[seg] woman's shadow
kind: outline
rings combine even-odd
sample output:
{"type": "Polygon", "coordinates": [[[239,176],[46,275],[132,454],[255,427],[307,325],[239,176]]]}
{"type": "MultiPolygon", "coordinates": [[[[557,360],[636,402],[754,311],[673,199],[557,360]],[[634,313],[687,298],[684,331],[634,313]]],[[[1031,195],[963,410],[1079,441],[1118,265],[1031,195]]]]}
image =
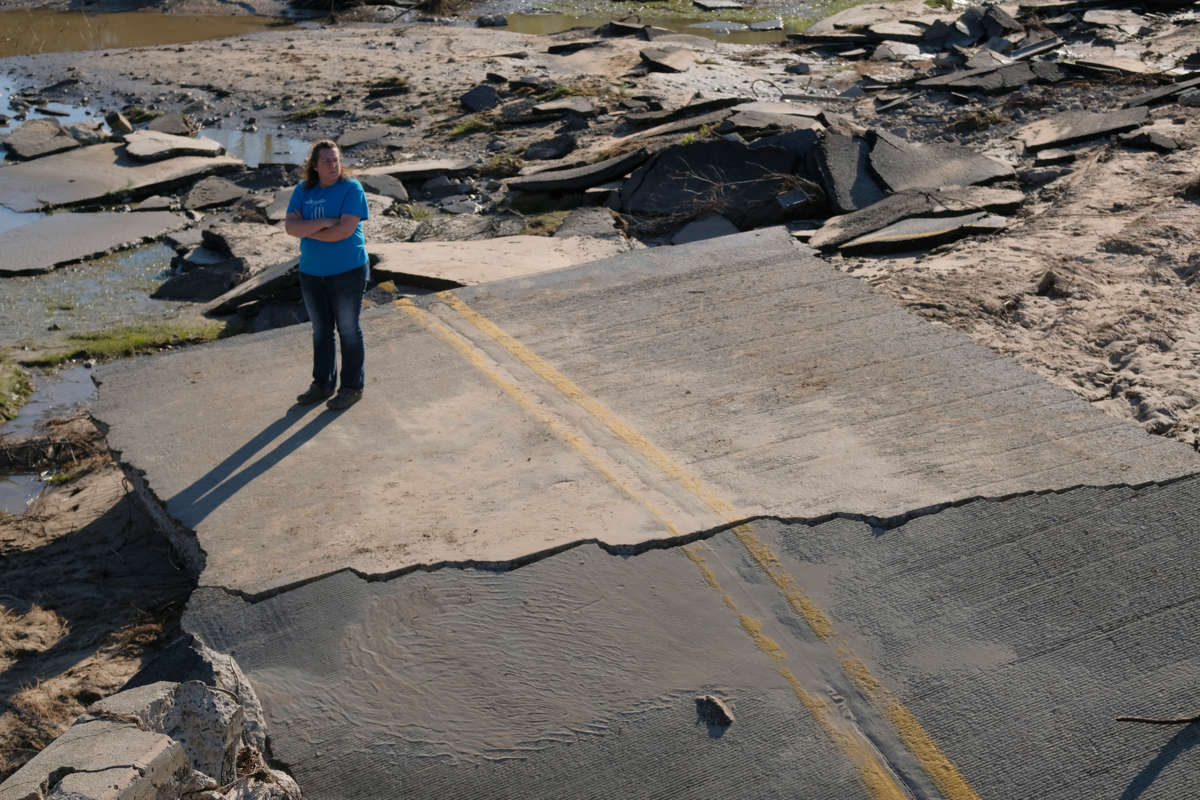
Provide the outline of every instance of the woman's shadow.
{"type": "Polygon", "coordinates": [[[1152,761],[1138,773],[1120,796],[1119,800],[1137,800],[1154,782],[1167,766],[1183,754],[1200,743],[1200,722],[1188,724],[1167,742],[1152,761]]]}
{"type": "Polygon", "coordinates": [[[278,464],[340,416],[340,411],[324,410],[269,451],[250,463],[256,454],[294,425],[301,421],[312,406],[293,405],[281,416],[194,482],[167,500],[167,507],[172,516],[187,527],[193,529],[218,507],[254,480],[278,464]]]}

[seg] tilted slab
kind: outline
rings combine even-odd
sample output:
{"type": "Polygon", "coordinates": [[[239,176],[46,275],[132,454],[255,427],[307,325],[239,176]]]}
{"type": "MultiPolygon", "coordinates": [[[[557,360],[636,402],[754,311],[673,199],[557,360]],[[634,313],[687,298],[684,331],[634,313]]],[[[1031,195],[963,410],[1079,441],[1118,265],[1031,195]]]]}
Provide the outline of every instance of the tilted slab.
{"type": "Polygon", "coordinates": [[[371,268],[376,276],[403,280],[428,278],[463,285],[471,285],[577,265],[610,257],[626,249],[619,240],[577,237],[553,237],[519,235],[482,240],[447,242],[435,241],[368,244],[368,251],[379,259],[371,268]]]}
{"type": "Polygon", "coordinates": [[[967,186],[1012,177],[1014,173],[1011,166],[976,152],[965,146],[938,143],[926,144],[913,143],[883,131],[875,131],[872,135],[873,141],[870,153],[870,165],[891,192],[925,188],[930,189],[946,186],[967,186]]]}
{"type": "Polygon", "coordinates": [[[975,233],[995,233],[1007,227],[1008,220],[1004,217],[986,212],[975,212],[970,214],[930,218],[918,217],[903,220],[868,234],[855,238],[840,245],[841,249],[848,252],[883,252],[928,247],[975,233]]]}
{"type": "Polygon", "coordinates": [[[200,583],[256,593],[348,566],[379,575],[415,564],[472,559],[499,563],[581,539],[634,542],[671,536],[664,517],[679,531],[700,530],[757,513],[815,516],[842,510],[884,517],[956,499],[1076,486],[1163,480],[1195,471],[1200,459],[1188,446],[1146,434],[1139,426],[1099,413],[1087,403],[955,332],[930,325],[795,246],[783,228],[773,228],[674,247],[634,251],[587,265],[455,290],[455,297],[513,338],[504,340],[441,296],[364,313],[368,383],[363,400],[344,414],[290,407],[292,397],[310,383],[311,331],[302,325],[105,367],[96,416],[109,426],[109,445],[138,470],[173,518],[194,534],[208,561],[200,583]],[[702,484],[716,505],[679,491],[702,484]]]}
{"type": "Polygon", "coordinates": [[[511,178],[506,183],[509,188],[530,192],[574,191],[596,186],[625,175],[637,167],[648,158],[649,154],[643,147],[630,152],[594,163],[574,168],[541,172],[531,176],[511,178]]]}
{"type": "Polygon", "coordinates": [[[1023,126],[1014,135],[1030,151],[1070,144],[1102,136],[1134,129],[1146,123],[1148,119],[1148,109],[1142,106],[1111,112],[1067,112],[1023,126]]]}
{"type": "Polygon", "coordinates": [[[25,212],[81,203],[124,194],[148,194],[191,179],[241,166],[242,160],[227,156],[208,157],[188,156],[144,164],[135,161],[123,153],[124,144],[108,143],[78,149],[0,168],[0,204],[14,211],[25,212]]]}
{"type": "Polygon", "coordinates": [[[72,263],[137,244],[144,240],[184,226],[188,222],[184,217],[168,212],[117,213],[113,212],[92,213],[57,213],[43,217],[31,223],[0,233],[0,275],[34,274],[47,272],[61,265],[72,263]]]}
{"type": "Polygon", "coordinates": [[[152,162],[180,156],[197,156],[214,157],[225,153],[224,146],[209,137],[198,137],[182,136],[145,129],[131,132],[123,137],[126,143],[125,152],[131,157],[140,162],[152,162]]]}
{"type": "Polygon", "coordinates": [[[1200,706],[1199,657],[1192,646],[1199,610],[1193,570],[1200,556],[1200,479],[1192,477],[1164,485],[1091,487],[964,503],[885,523],[844,516],[822,521],[756,520],[688,546],[616,554],[587,543],[505,572],[455,566],[371,582],[345,571],[253,604],[208,587],[192,596],[181,625],[218,650],[235,653],[264,706],[274,756],[289,764],[311,800],[352,797],[489,798],[637,797],[808,798],[830,800],[907,796],[860,767],[875,757],[916,797],[1036,797],[1049,786],[1060,800],[1108,798],[1153,780],[1154,795],[1187,798],[1200,780],[1200,762],[1179,757],[1196,740],[1186,728],[1119,723],[1116,715],[1170,716],[1200,706]],[[694,701],[711,693],[734,714],[731,726],[706,725],[694,701]]]}
{"type": "Polygon", "coordinates": [[[1021,191],[981,187],[949,187],[940,189],[895,193],[861,210],[829,218],[813,235],[809,241],[810,246],[817,248],[834,247],[855,238],[874,232],[907,218],[921,216],[945,215],[982,210],[1001,212],[1013,211],[1025,201],[1025,195],[1021,191]]]}
{"type": "Polygon", "coordinates": [[[466,174],[475,168],[474,162],[463,159],[427,159],[401,162],[356,170],[356,174],[371,175],[389,175],[401,180],[416,180],[434,177],[440,175],[452,176],[466,174]]]}

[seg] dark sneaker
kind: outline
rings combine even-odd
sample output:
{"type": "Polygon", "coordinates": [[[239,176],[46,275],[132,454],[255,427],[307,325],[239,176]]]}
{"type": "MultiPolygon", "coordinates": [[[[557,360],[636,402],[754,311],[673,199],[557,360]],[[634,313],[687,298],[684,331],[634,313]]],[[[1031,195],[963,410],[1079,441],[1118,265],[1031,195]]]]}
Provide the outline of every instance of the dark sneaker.
{"type": "Polygon", "coordinates": [[[362,395],[362,391],[341,391],[326,403],[327,407],[332,410],[343,410],[350,407],[361,399],[362,395]]]}
{"type": "Polygon", "coordinates": [[[302,405],[310,405],[318,403],[329,398],[334,394],[333,390],[326,390],[313,385],[303,393],[296,397],[296,403],[302,405]]]}

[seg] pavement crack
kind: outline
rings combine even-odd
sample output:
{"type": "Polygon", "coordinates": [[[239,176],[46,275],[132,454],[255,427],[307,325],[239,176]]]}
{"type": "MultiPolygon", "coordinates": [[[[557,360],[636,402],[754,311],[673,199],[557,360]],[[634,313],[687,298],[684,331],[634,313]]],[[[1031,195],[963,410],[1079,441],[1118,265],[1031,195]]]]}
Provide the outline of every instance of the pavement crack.
{"type": "Polygon", "coordinates": [[[500,573],[519,569],[585,546],[593,545],[612,556],[625,557],[636,556],[650,551],[680,548],[755,522],[775,522],[792,526],[816,527],[835,520],[857,522],[869,526],[877,537],[917,519],[976,503],[1006,502],[1031,497],[1059,495],[1083,489],[1110,490],[1124,488],[1139,491],[1150,488],[1160,488],[1198,477],[1200,472],[1163,480],[1136,484],[1078,485],[1055,489],[1034,490],[995,496],[972,496],[914,509],[888,517],[849,512],[837,512],[811,517],[770,514],[752,515],[677,536],[671,536],[630,544],[612,544],[593,537],[566,543],[510,559],[496,560],[464,559],[414,564],[390,571],[369,572],[352,567],[340,568],[257,592],[219,585],[200,583],[197,588],[221,591],[248,603],[257,603],[326,579],[334,575],[348,572],[365,582],[390,582],[415,572],[434,572],[451,569],[488,571],[500,573]]]}

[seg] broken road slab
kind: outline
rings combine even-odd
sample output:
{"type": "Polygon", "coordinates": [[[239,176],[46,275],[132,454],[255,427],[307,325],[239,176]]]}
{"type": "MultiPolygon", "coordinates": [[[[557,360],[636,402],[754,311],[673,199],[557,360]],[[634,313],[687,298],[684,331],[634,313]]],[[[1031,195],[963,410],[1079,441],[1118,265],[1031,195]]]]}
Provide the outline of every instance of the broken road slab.
{"type": "Polygon", "coordinates": [[[137,130],[123,136],[126,145],[125,152],[132,158],[141,162],[151,162],[181,156],[201,156],[214,157],[222,154],[226,151],[223,146],[211,138],[199,137],[181,136],[149,130],[137,130]]]}
{"type": "Polygon", "coordinates": [[[309,383],[310,330],[286,328],[104,368],[96,417],[109,426],[109,445],[137,470],[205,560],[200,582],[254,595],[349,567],[374,576],[448,560],[505,563],[586,538],[627,545],[716,526],[760,513],[813,516],[841,511],[886,517],[948,500],[1081,485],[1162,481],[1193,472],[1200,462],[1190,448],[1096,411],[1083,401],[956,333],[924,323],[796,246],[782,227],[667,248],[634,251],[591,264],[472,287],[364,313],[368,384],[363,400],[346,414],[290,407],[291,398],[309,383]],[[699,503],[674,477],[683,473],[714,502],[699,503]],[[209,402],[215,386],[225,402],[209,402]]]}
{"type": "Polygon", "coordinates": [[[622,552],[586,543],[499,573],[462,564],[369,582],[347,570],[253,604],[211,587],[193,594],[181,624],[217,650],[234,651],[263,703],[275,756],[292,766],[308,798],[319,799],[378,796],[531,798],[652,796],[698,798],[1034,797],[1048,785],[1061,800],[1118,796],[1153,769],[1155,795],[1184,798],[1200,779],[1200,765],[1184,758],[1156,767],[1181,732],[1115,721],[1117,714],[1200,704],[1193,640],[1198,610],[1193,588],[1200,477],[1162,484],[1073,488],[917,510],[911,519],[756,520],[681,547],[622,552]],[[732,714],[732,724],[719,725],[698,716],[696,700],[715,695],[732,714]],[[1129,583],[1128,573],[1156,579],[1129,583]]]}
{"type": "Polygon", "coordinates": [[[882,229],[896,222],[912,217],[971,212],[985,210],[1001,213],[1012,212],[1025,201],[1024,192],[984,187],[952,187],[929,191],[903,191],[889,195],[875,204],[854,212],[829,218],[812,236],[808,244],[816,249],[834,247],[856,238],[882,229]]]}
{"type": "Polygon", "coordinates": [[[1051,147],[1058,147],[1099,137],[1131,130],[1143,126],[1148,120],[1148,109],[1142,106],[1111,112],[1095,112],[1081,111],[1065,112],[1046,119],[1036,121],[1019,129],[1014,135],[1031,152],[1051,147]]]}
{"type": "Polygon", "coordinates": [[[845,252],[886,252],[926,248],[972,234],[997,232],[1007,227],[1008,219],[988,212],[976,212],[970,214],[927,218],[923,217],[909,218],[843,243],[839,246],[845,252]]]}
{"type": "Polygon", "coordinates": [[[978,153],[965,146],[941,143],[917,144],[880,130],[873,132],[870,159],[871,167],[891,192],[922,188],[933,189],[948,186],[967,186],[986,183],[1015,176],[1011,166],[978,153]]]}
{"type": "Polygon", "coordinates": [[[482,240],[447,242],[434,241],[368,244],[368,252],[379,259],[370,269],[379,277],[412,283],[430,279],[460,285],[472,285],[577,265],[610,257],[627,249],[621,241],[613,239],[592,239],[580,237],[554,237],[518,235],[482,240]]]}
{"type": "Polygon", "coordinates": [[[228,156],[206,157],[186,156],[145,164],[134,161],[123,153],[124,144],[110,143],[85,147],[31,161],[0,167],[0,205],[19,212],[34,211],[97,200],[115,195],[151,193],[203,176],[234,169],[242,165],[242,160],[228,156]]]}
{"type": "Polygon", "coordinates": [[[140,243],[186,225],[187,221],[184,217],[168,212],[119,213],[115,212],[77,213],[64,212],[45,216],[31,223],[0,233],[0,275],[34,274],[48,272],[59,266],[80,261],[140,243]]]}
{"type": "Polygon", "coordinates": [[[629,152],[587,165],[573,168],[540,172],[530,176],[510,178],[505,182],[509,188],[529,192],[550,192],[575,191],[602,184],[610,180],[626,175],[646,160],[650,156],[644,148],[638,148],[629,152]]]}

